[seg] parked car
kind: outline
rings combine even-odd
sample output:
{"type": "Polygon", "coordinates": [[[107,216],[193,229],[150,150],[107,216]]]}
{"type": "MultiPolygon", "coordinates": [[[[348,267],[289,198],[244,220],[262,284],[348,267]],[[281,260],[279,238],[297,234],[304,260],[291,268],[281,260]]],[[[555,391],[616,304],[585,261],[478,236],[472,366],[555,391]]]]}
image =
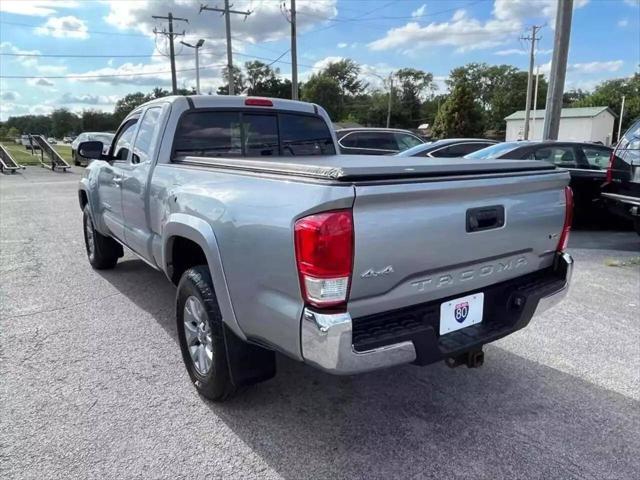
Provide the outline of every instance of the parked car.
{"type": "Polygon", "coordinates": [[[467,155],[465,158],[479,160],[510,159],[529,159],[542,160],[562,168],[568,169],[571,176],[571,187],[574,193],[576,220],[585,221],[602,220],[606,213],[601,197],[601,187],[605,180],[606,170],[612,150],[612,148],[592,143],[565,142],[559,141],[518,141],[500,143],[467,155]]]}
{"type": "Polygon", "coordinates": [[[31,151],[40,150],[40,148],[38,144],[34,142],[31,141],[30,135],[26,134],[27,135],[21,135],[20,140],[21,144],[28,150],[33,150],[31,151]]]}
{"type": "Polygon", "coordinates": [[[218,96],[176,96],[157,99],[136,108],[124,120],[106,157],[100,141],[82,142],[77,154],[92,161],[82,175],[78,190],[87,256],[94,269],[114,268],[125,246],[151,266],[163,272],[176,286],[176,325],[184,363],[195,388],[209,399],[224,400],[242,386],[271,378],[275,373],[275,350],[333,374],[353,374],[405,363],[424,365],[446,359],[450,366],[479,367],[483,361],[482,346],[527,326],[533,316],[558,302],[566,294],[572,270],[572,258],[565,252],[571,221],[571,193],[568,173],[540,161],[481,162],[461,159],[426,162],[409,156],[397,162],[381,162],[375,156],[339,156],[327,113],[315,104],[279,99],[218,96]]]}
{"type": "Polygon", "coordinates": [[[452,139],[444,139],[417,145],[411,148],[398,153],[397,156],[440,157],[462,157],[468,154],[498,143],[497,141],[484,139],[462,138],[452,139]]]}
{"type": "Polygon", "coordinates": [[[611,211],[615,214],[633,222],[636,231],[640,236],[640,119],[638,119],[626,132],[617,145],[612,155],[606,174],[606,182],[604,186],[602,195],[611,211]]]}
{"type": "Polygon", "coordinates": [[[57,144],[57,142],[55,138],[51,137],[50,137],[48,138],[47,139],[47,143],[51,144],[52,145],[57,144]]]}
{"type": "Polygon", "coordinates": [[[106,155],[111,145],[114,135],[113,133],[103,132],[83,132],[75,138],[71,144],[71,155],[74,165],[78,166],[82,165],[83,161],[82,157],[77,154],[78,145],[83,142],[92,141],[100,141],[103,145],[103,154],[106,155]]]}
{"type": "Polygon", "coordinates": [[[391,155],[424,143],[422,139],[409,131],[400,129],[372,128],[349,128],[336,130],[336,135],[340,149],[341,154],[391,155]]]}

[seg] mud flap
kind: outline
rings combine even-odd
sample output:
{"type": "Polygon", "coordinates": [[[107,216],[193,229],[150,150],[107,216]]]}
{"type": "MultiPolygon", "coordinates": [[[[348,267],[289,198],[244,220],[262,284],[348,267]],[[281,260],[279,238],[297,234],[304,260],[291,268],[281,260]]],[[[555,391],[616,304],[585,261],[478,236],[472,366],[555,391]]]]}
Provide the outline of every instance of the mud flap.
{"type": "Polygon", "coordinates": [[[236,387],[247,386],[268,380],[274,377],[276,373],[276,367],[275,352],[246,342],[237,337],[229,327],[223,323],[224,340],[227,352],[227,361],[232,382],[236,387]]]}

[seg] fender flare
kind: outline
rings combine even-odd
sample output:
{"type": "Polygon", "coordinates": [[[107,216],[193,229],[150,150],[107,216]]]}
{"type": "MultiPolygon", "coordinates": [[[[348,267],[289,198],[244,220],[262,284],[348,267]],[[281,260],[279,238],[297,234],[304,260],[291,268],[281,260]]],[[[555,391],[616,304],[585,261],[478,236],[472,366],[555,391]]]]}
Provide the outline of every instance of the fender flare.
{"type": "Polygon", "coordinates": [[[211,225],[201,218],[182,213],[172,213],[168,218],[163,228],[162,239],[161,266],[166,275],[170,276],[170,269],[173,240],[177,237],[183,237],[197,244],[205,254],[212,279],[214,288],[224,323],[238,336],[243,340],[246,340],[246,336],[237,322],[224,272],[223,264],[215,234],[211,225]]]}

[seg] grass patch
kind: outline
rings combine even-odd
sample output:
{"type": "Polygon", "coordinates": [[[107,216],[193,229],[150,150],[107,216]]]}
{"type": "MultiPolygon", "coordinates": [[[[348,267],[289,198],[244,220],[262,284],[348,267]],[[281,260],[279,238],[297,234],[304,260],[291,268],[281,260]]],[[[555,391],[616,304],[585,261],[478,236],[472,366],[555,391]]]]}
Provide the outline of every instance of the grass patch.
{"type": "MultiPolygon", "coordinates": [[[[16,144],[12,142],[3,142],[2,144],[8,152],[19,165],[40,165],[40,151],[36,149],[36,153],[32,155],[24,146],[16,144]]],[[[71,165],[71,145],[60,145],[52,145],[57,152],[71,165]]]]}
{"type": "Polygon", "coordinates": [[[640,265],[640,256],[636,257],[632,257],[624,260],[610,259],[605,259],[605,265],[612,267],[622,267],[640,265]]]}

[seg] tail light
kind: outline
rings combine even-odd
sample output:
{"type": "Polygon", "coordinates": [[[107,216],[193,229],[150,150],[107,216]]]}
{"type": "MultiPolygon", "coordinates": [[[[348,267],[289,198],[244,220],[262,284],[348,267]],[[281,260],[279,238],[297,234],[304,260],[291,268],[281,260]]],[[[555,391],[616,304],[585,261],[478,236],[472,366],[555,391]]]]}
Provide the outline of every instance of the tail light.
{"type": "Polygon", "coordinates": [[[342,306],[346,304],[352,271],[354,234],[352,214],[351,210],[338,210],[311,215],[300,219],[295,223],[294,232],[296,257],[302,295],[306,303],[320,308],[342,306]]]}
{"type": "Polygon", "coordinates": [[[608,166],[606,173],[605,182],[607,184],[612,182],[613,178],[613,166],[615,155],[615,149],[611,154],[608,166]]]}
{"type": "Polygon", "coordinates": [[[573,193],[571,187],[567,186],[565,189],[565,198],[566,202],[565,211],[565,218],[563,227],[558,244],[556,249],[558,252],[562,252],[567,249],[568,244],[570,231],[573,218],[573,210],[574,206],[573,197],[573,193]]]}

